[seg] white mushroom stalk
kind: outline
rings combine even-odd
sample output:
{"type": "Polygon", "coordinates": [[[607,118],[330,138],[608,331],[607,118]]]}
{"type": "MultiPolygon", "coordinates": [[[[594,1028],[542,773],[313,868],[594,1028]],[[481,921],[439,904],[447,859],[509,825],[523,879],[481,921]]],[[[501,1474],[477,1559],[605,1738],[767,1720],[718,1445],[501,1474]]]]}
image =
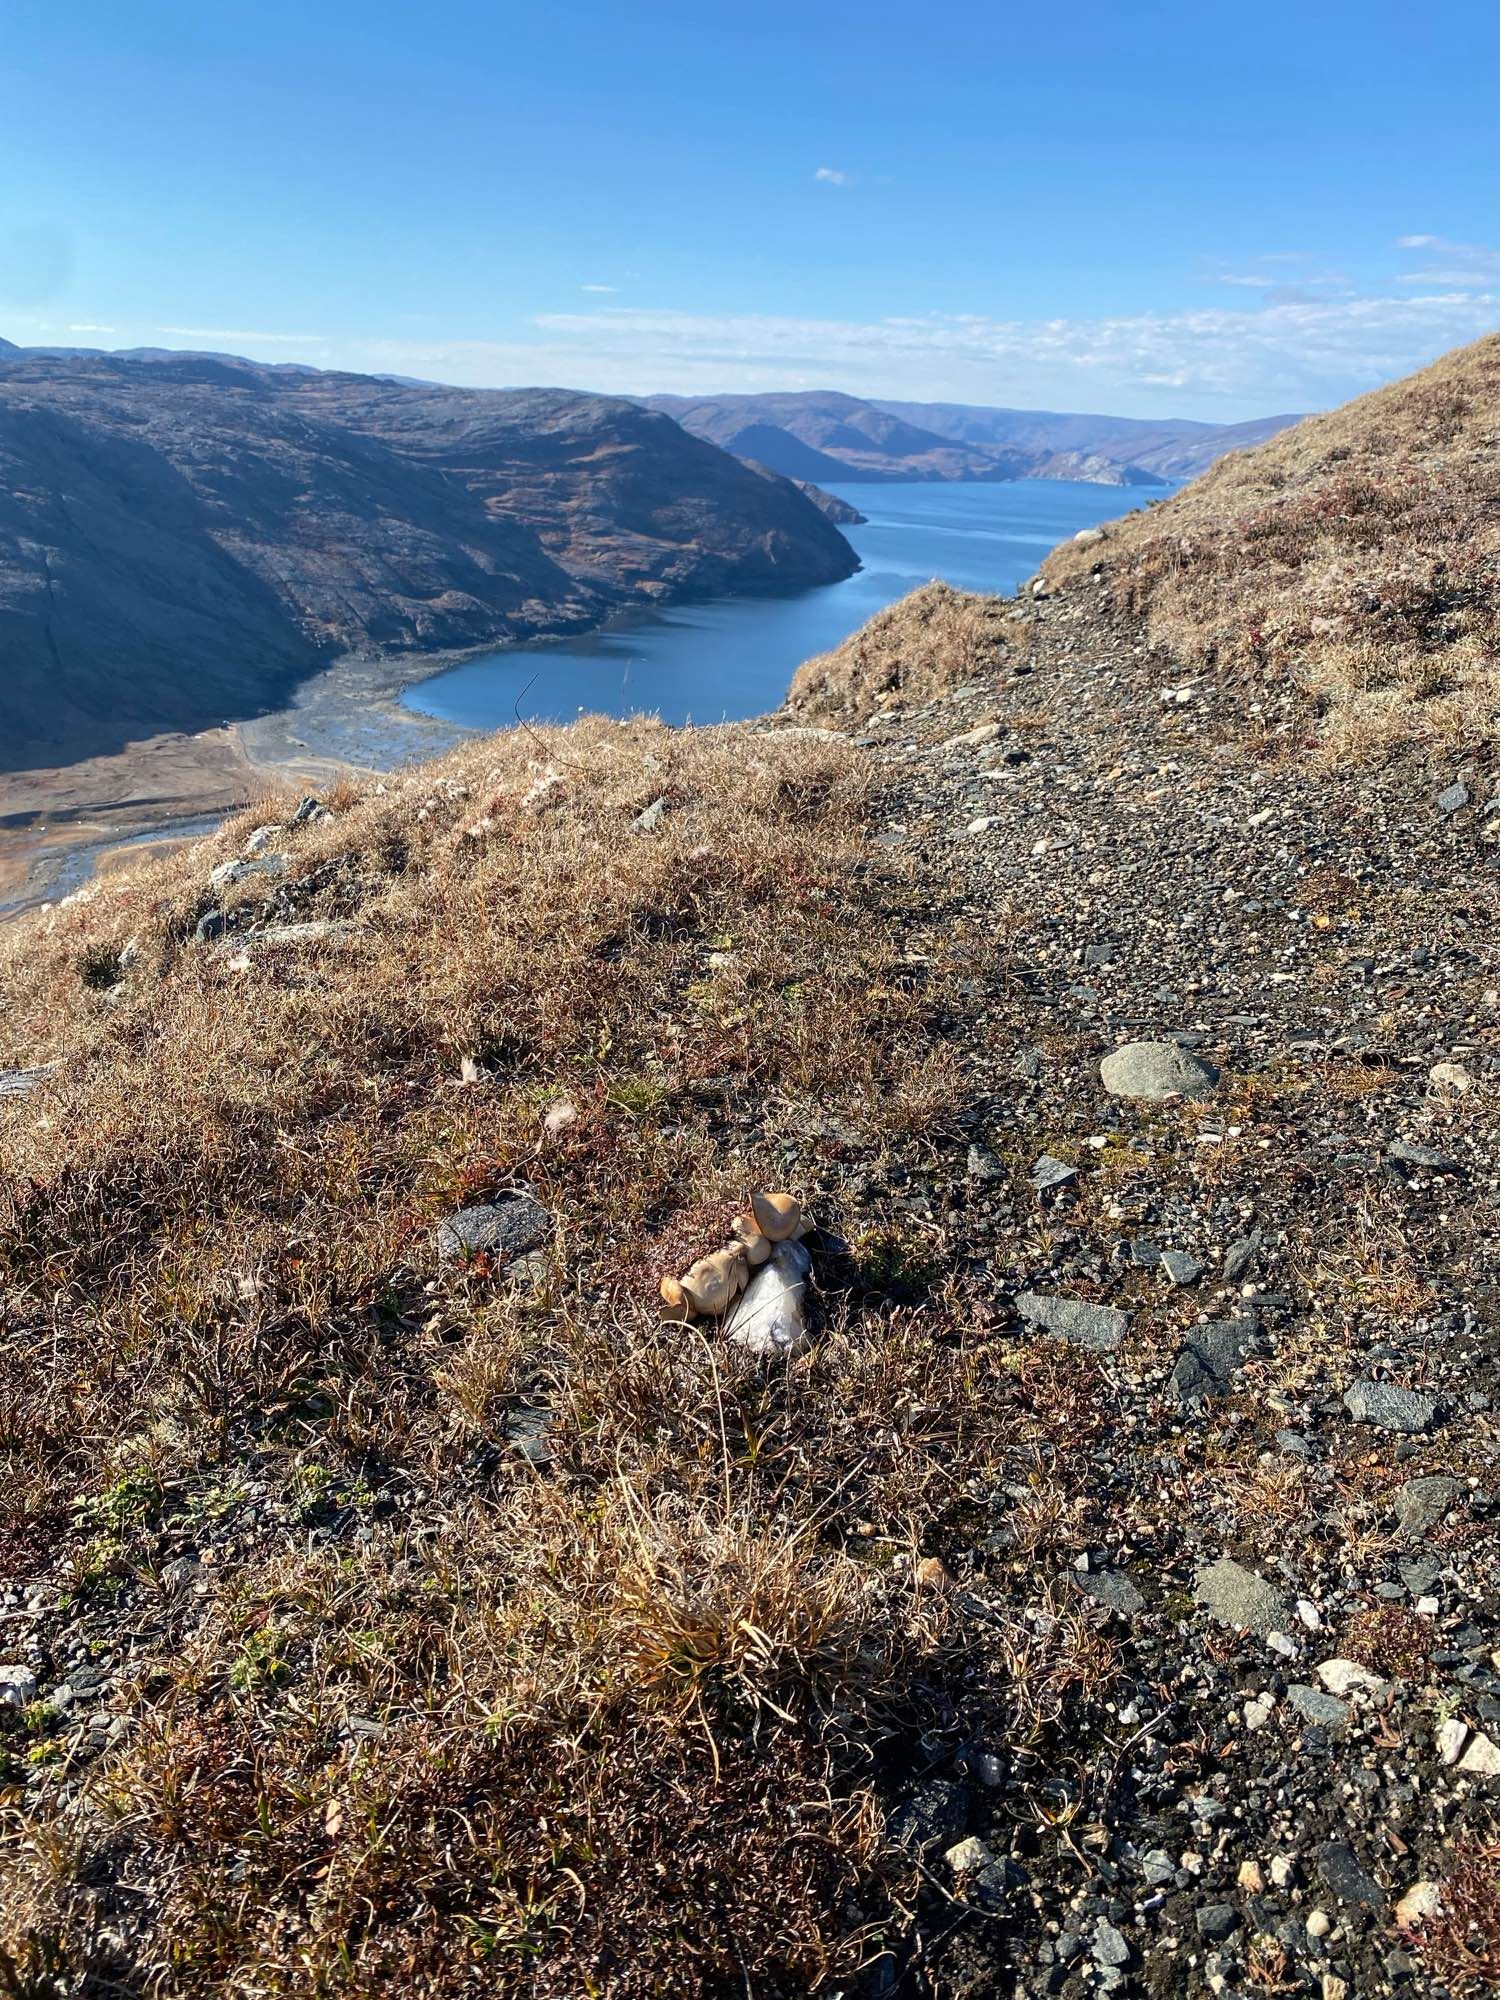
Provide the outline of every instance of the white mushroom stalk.
{"type": "Polygon", "coordinates": [[[799,1242],[806,1227],[800,1202],[791,1193],[759,1191],[752,1193],[750,1210],[731,1219],[729,1243],[699,1259],[681,1276],[667,1275],[660,1280],[660,1294],[667,1317],[682,1322],[692,1317],[722,1318],[729,1314],[730,1336],[755,1352],[765,1354],[794,1350],[806,1342],[806,1324],[802,1305],[812,1262],[799,1242]]]}

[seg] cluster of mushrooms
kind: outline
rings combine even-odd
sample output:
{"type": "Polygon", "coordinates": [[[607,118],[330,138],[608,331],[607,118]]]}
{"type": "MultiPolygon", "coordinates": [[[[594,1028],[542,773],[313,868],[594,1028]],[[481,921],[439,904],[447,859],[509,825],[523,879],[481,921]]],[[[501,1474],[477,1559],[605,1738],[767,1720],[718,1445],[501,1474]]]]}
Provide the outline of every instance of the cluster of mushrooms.
{"type": "Polygon", "coordinates": [[[806,1227],[800,1202],[789,1193],[755,1192],[749,1213],[733,1218],[730,1243],[697,1261],[681,1278],[664,1277],[659,1288],[669,1318],[684,1322],[694,1315],[725,1319],[725,1333],[731,1344],[762,1358],[797,1353],[809,1343],[808,1297],[813,1261],[802,1240],[806,1227]]]}
{"type": "Polygon", "coordinates": [[[789,1193],[753,1192],[750,1212],[732,1218],[730,1243],[696,1261],[681,1278],[663,1276],[659,1291],[670,1316],[684,1320],[691,1316],[723,1317],[750,1281],[750,1272],[768,1263],[779,1243],[798,1241],[805,1232],[801,1204],[789,1193]]]}

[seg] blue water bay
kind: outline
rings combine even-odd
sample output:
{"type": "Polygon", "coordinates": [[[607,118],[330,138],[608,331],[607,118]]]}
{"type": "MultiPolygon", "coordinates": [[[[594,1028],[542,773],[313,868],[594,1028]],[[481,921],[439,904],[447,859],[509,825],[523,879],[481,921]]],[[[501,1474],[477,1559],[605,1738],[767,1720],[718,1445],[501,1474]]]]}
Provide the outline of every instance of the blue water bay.
{"type": "Polygon", "coordinates": [[[586,637],[528,643],[477,657],[422,682],[403,696],[410,708],[447,722],[488,729],[525,719],[566,721],[583,712],[660,715],[667,723],[711,723],[756,715],[777,707],[798,664],[836,645],[880,609],[936,576],[967,590],[1008,593],[1037,568],[1044,553],[1065,537],[1123,512],[1136,496],[1119,488],[1072,482],[1024,481],[1000,484],[858,484],[834,489],[869,517],[864,524],[844,529],[863,566],[848,580],[781,598],[730,599],[627,615],[586,637]]]}

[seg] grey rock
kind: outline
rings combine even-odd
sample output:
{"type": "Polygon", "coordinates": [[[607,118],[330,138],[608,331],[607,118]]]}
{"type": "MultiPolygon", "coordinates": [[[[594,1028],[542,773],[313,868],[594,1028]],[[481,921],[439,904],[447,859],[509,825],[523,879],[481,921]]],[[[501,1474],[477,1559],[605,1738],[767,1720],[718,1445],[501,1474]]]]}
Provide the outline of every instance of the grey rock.
{"type": "Polygon", "coordinates": [[[1289,1622],[1287,1606],[1281,1595],[1265,1578],[1227,1557],[1198,1569],[1194,1584],[1194,1595],[1218,1623],[1236,1629],[1246,1629],[1261,1637],[1272,1631],[1286,1631],[1289,1622]]]}
{"type": "Polygon", "coordinates": [[[1398,1489],[1394,1497],[1396,1518],[1402,1533],[1413,1536],[1423,1535],[1440,1522],[1462,1496],[1465,1490],[1461,1481],[1441,1474],[1410,1479],[1398,1489]]]}
{"type": "Polygon", "coordinates": [[[287,824],[295,829],[310,823],[322,823],[333,819],[333,813],[315,796],[306,796],[300,802],[287,824]]]}
{"type": "Polygon", "coordinates": [[[1316,1688],[1303,1684],[1293,1684],[1287,1687],[1287,1702],[1307,1721],[1315,1725],[1338,1729],[1346,1726],[1349,1716],[1348,1704],[1316,1688]]]}
{"type": "Polygon", "coordinates": [[[1262,1231],[1256,1230],[1232,1242],[1225,1252],[1222,1273],[1225,1283],[1236,1284],[1246,1275],[1257,1259],[1263,1242],[1262,1231]]]}
{"type": "Polygon", "coordinates": [[[1460,779],[1438,794],[1436,803],[1440,812],[1450,817],[1470,802],[1470,794],[1466,785],[1460,779]]]}
{"type": "Polygon", "coordinates": [[[1149,1850],[1142,1856],[1142,1872],[1148,1885],[1154,1888],[1163,1888],[1174,1884],[1177,1872],[1177,1863],[1166,1850],[1158,1848],[1149,1850]]]}
{"type": "Polygon", "coordinates": [[[1003,1164],[993,1152],[978,1144],[971,1144],[968,1150],[966,1169],[968,1180],[984,1183],[992,1183],[1005,1179],[1005,1170],[1003,1164]]]}
{"type": "Polygon", "coordinates": [[[1211,1095],[1219,1083],[1219,1073],[1213,1066],[1172,1042],[1140,1041],[1124,1045],[1103,1059],[1099,1069],[1105,1087],[1113,1096],[1155,1102],[1170,1097],[1202,1098],[1211,1095]]]}
{"type": "Polygon", "coordinates": [[[1232,1320],[1215,1322],[1192,1330],[1177,1358],[1170,1377],[1170,1388],[1180,1403],[1195,1404],[1228,1393],[1243,1362],[1259,1348],[1259,1335],[1251,1321],[1232,1320]]]}
{"type": "Polygon", "coordinates": [[[194,942],[204,944],[218,940],[225,934],[227,923],[224,913],[217,909],[210,909],[200,917],[194,931],[194,942]]]}
{"type": "Polygon", "coordinates": [[[1356,1419],[1390,1431],[1413,1433],[1424,1431],[1430,1426],[1436,1411],[1436,1402],[1433,1397],[1386,1383],[1360,1377],[1346,1392],[1343,1399],[1346,1407],[1356,1419]]]}
{"type": "Polygon", "coordinates": [[[1130,1961],[1130,1947],[1123,1935],[1108,1919],[1101,1918],[1096,1928],[1092,1950],[1092,1957],[1097,1964],[1108,1967],[1123,1967],[1130,1961]]]}
{"type": "Polygon", "coordinates": [[[1078,1168],[1044,1153],[1034,1163],[1031,1172],[1031,1184],[1039,1191],[1046,1191],[1068,1185],[1077,1179],[1078,1168]]]}
{"type": "Polygon", "coordinates": [[[1419,1555],[1398,1564],[1398,1573],[1404,1587],[1413,1598],[1420,1598],[1433,1592],[1441,1574],[1441,1564],[1430,1556],[1419,1555]]]}
{"type": "Polygon", "coordinates": [[[1016,1294],[1015,1309],[1023,1319],[1057,1339],[1096,1352],[1109,1351],[1119,1346],[1129,1327],[1130,1313],[1113,1308],[1093,1305],[1074,1299],[1027,1292],[1016,1294]]]}
{"type": "Polygon", "coordinates": [[[53,1064],[30,1068],[0,1072],[0,1098],[25,1096],[34,1091],[59,1065],[53,1064]]]}
{"type": "Polygon", "coordinates": [[[295,947],[345,940],[357,933],[360,925],[353,919],[317,919],[299,922],[267,925],[233,941],[240,946],[295,947]]]}
{"type": "Polygon", "coordinates": [[[1398,1139],[1387,1146],[1387,1157],[1400,1163],[1451,1176],[1462,1176],[1462,1166],[1450,1156],[1437,1149],[1398,1139]]]}
{"type": "Polygon", "coordinates": [[[286,875],[290,866],[290,856],[280,852],[266,852],[250,858],[226,862],[215,868],[209,878],[211,887],[216,891],[256,878],[279,879],[286,875]]]}
{"type": "Polygon", "coordinates": [[[1104,1569],[1096,1572],[1076,1574],[1075,1580],[1080,1591],[1125,1618],[1133,1618],[1145,1608],[1146,1599],[1125,1572],[1114,1569],[1104,1569]]]}
{"type": "Polygon", "coordinates": [[[1159,1265],[1174,1286],[1189,1287],[1198,1281],[1202,1274],[1203,1267],[1200,1261],[1189,1253],[1179,1250],[1166,1250],[1161,1253],[1159,1265]]]}
{"type": "Polygon", "coordinates": [[[944,1779],[930,1779],[889,1815],[886,1831],[891,1841],[905,1848],[925,1851],[940,1844],[946,1848],[957,1842],[966,1831],[969,1809],[967,1793],[961,1785],[944,1779]]]}
{"type": "Polygon", "coordinates": [[[0,1665],[0,1707],[23,1709],[35,1699],[37,1691],[36,1675],[22,1663],[5,1663],[0,1665]]]}
{"type": "Polygon", "coordinates": [[[1372,1908],[1382,1907],[1386,1900],[1384,1891],[1363,1867],[1351,1846],[1344,1842],[1328,1842],[1318,1850],[1317,1864],[1320,1877],[1333,1896],[1340,1902],[1372,1908]]]}
{"type": "Polygon", "coordinates": [[[1292,1428],[1284,1427],[1277,1430],[1275,1437],[1276,1448],[1285,1456],[1293,1457],[1306,1461],[1312,1461],[1313,1449],[1307,1438],[1300,1432],[1292,1428]]]}
{"type": "Polygon", "coordinates": [[[650,803],[632,820],[632,831],[639,833],[651,833],[657,829],[666,813],[669,802],[665,796],[660,796],[650,803]]]}
{"type": "Polygon", "coordinates": [[[1217,1903],[1200,1907],[1196,1913],[1196,1928],[1200,1936],[1214,1940],[1221,1940],[1231,1935],[1238,1926],[1239,1920],[1237,1912],[1231,1904],[1217,1903]]]}
{"type": "Polygon", "coordinates": [[[437,1227],[437,1254],[443,1262],[466,1261],[480,1255],[507,1258],[520,1255],[542,1243],[553,1225],[549,1212],[528,1193],[519,1193],[495,1204],[477,1205],[457,1212],[437,1227]]]}

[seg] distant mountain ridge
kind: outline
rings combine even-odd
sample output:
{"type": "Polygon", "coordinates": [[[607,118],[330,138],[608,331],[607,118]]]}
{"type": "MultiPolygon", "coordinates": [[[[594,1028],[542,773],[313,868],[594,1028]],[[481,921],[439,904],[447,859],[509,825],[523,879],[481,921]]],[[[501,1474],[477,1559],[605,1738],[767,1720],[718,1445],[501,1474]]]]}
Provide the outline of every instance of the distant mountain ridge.
{"type": "Polygon", "coordinates": [[[692,433],[792,478],[828,483],[915,480],[975,481],[1053,478],[1126,486],[1156,487],[1195,476],[1225,452],[1258,444],[1301,419],[1291,414],[1224,426],[1184,419],[1135,419],[957,404],[865,400],[836,391],[702,397],[656,396],[643,399],[646,406],[672,416],[692,433]]]}
{"type": "Polygon", "coordinates": [[[781,475],[746,465],[633,402],[560,390],[480,391],[173,353],[146,357],[3,351],[0,366],[0,771],[70,763],[161,732],[197,730],[278,706],[295,680],[335,655],[360,651],[443,652],[591,625],[629,604],[800,587],[840,579],[859,567],[855,553],[815,503],[781,475]]]}

